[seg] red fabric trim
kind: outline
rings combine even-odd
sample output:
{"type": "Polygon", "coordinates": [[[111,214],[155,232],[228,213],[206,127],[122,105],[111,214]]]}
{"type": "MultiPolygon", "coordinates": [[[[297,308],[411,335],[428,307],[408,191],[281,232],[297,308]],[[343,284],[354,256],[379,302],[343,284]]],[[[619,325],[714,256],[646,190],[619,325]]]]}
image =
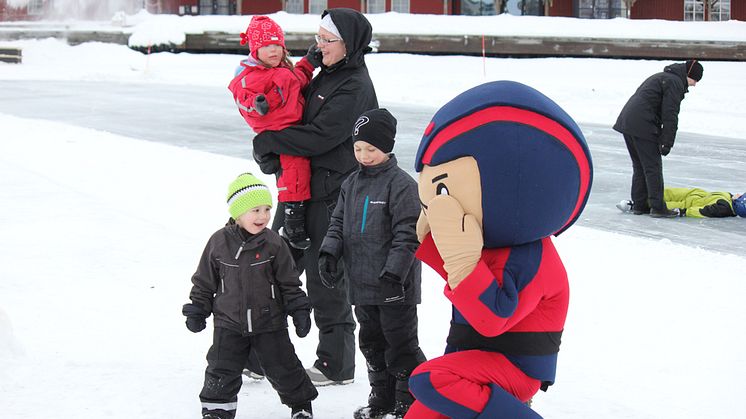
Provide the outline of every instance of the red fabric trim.
{"type": "Polygon", "coordinates": [[[568,148],[575,158],[579,166],[580,172],[580,185],[579,198],[571,216],[558,231],[565,227],[569,222],[576,218],[587,194],[590,181],[590,169],[587,158],[582,148],[571,132],[555,121],[535,112],[507,106],[494,106],[473,113],[452,123],[439,132],[429,144],[422,158],[422,163],[429,165],[435,152],[446,143],[463,133],[489,123],[499,121],[514,122],[534,127],[556,138],[568,148]]]}

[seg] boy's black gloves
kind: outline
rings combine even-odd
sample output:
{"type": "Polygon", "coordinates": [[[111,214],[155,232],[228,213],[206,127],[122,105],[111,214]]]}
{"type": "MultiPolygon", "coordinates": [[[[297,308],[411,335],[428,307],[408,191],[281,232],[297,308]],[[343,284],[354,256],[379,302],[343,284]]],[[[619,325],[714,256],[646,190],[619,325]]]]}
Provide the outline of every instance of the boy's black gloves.
{"type": "Polygon", "coordinates": [[[319,267],[319,272],[322,284],[326,287],[331,289],[334,288],[338,279],[337,262],[337,258],[326,252],[320,252],[318,261],[319,267]]]}
{"type": "Polygon", "coordinates": [[[298,309],[292,313],[293,324],[294,324],[297,336],[302,338],[308,335],[311,329],[311,325],[310,310],[298,309]]]}
{"type": "Polygon", "coordinates": [[[186,321],[186,325],[189,330],[194,333],[198,333],[206,328],[206,319],[207,315],[203,309],[196,305],[192,303],[188,303],[183,306],[182,314],[187,317],[186,321]]]}
{"type": "Polygon", "coordinates": [[[389,303],[400,302],[404,300],[404,287],[399,277],[388,272],[384,272],[379,279],[380,279],[381,287],[384,300],[383,303],[389,303]]]}
{"type": "Polygon", "coordinates": [[[321,51],[318,47],[316,43],[313,43],[309,48],[305,57],[311,65],[315,68],[321,67],[323,57],[321,51]]]}
{"type": "Polygon", "coordinates": [[[269,110],[269,105],[266,98],[263,94],[259,94],[255,96],[253,108],[260,115],[265,115],[269,110]]]}
{"type": "Polygon", "coordinates": [[[659,148],[660,150],[660,154],[663,156],[667,156],[670,152],[672,147],[665,144],[661,144],[659,148]]]}

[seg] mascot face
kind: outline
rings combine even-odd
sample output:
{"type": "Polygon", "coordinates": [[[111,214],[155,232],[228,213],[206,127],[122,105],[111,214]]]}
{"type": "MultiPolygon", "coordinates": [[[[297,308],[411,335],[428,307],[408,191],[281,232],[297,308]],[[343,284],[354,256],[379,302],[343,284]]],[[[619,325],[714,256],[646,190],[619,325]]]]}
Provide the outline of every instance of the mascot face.
{"type": "Polygon", "coordinates": [[[428,204],[437,196],[447,195],[458,201],[465,213],[473,215],[481,227],[482,221],[482,203],[480,173],[476,160],[472,157],[464,157],[435,166],[424,166],[419,179],[419,195],[423,209],[419,223],[419,232],[426,232],[429,228],[427,218],[428,204]]]}
{"type": "Polygon", "coordinates": [[[515,82],[500,81],[483,84],[461,94],[442,107],[434,116],[421,141],[415,161],[415,169],[420,172],[419,193],[423,208],[418,225],[418,235],[421,239],[429,229],[427,210],[430,201],[440,195],[447,195],[458,201],[464,214],[473,215],[483,231],[484,246],[488,248],[517,246],[562,232],[577,220],[588,198],[592,181],[591,157],[586,142],[577,124],[555,103],[535,89],[515,82]]]}

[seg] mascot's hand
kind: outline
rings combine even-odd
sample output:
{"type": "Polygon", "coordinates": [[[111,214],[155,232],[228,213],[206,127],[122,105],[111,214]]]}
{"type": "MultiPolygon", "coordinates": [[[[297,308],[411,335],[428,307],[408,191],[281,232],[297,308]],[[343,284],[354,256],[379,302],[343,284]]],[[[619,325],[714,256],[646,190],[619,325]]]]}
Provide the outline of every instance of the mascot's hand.
{"type": "Polygon", "coordinates": [[[422,243],[426,235],[430,232],[430,228],[427,217],[422,209],[416,224],[416,231],[417,237],[419,242],[422,243]]]}
{"type": "Polygon", "coordinates": [[[427,217],[434,242],[444,262],[444,268],[448,275],[448,282],[451,289],[455,289],[465,277],[472,273],[480,259],[483,246],[483,235],[481,227],[473,215],[465,214],[461,204],[455,199],[448,195],[438,195],[429,202],[427,212],[427,217]]]}

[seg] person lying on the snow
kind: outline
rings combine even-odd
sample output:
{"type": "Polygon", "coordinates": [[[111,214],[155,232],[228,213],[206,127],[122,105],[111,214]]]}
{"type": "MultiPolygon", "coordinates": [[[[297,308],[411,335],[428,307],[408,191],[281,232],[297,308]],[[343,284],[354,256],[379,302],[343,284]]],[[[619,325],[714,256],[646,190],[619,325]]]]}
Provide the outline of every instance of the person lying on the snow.
{"type": "MultiPolygon", "coordinates": [[[[699,188],[665,188],[664,193],[664,200],[668,209],[677,212],[681,217],[706,218],[718,218],[738,216],[742,217],[746,217],[746,195],[742,194],[733,194],[729,192],[709,192],[699,188]]],[[[634,205],[633,201],[629,200],[623,200],[615,206],[623,212],[633,212],[639,215],[637,211],[633,211],[634,205]]]]}

